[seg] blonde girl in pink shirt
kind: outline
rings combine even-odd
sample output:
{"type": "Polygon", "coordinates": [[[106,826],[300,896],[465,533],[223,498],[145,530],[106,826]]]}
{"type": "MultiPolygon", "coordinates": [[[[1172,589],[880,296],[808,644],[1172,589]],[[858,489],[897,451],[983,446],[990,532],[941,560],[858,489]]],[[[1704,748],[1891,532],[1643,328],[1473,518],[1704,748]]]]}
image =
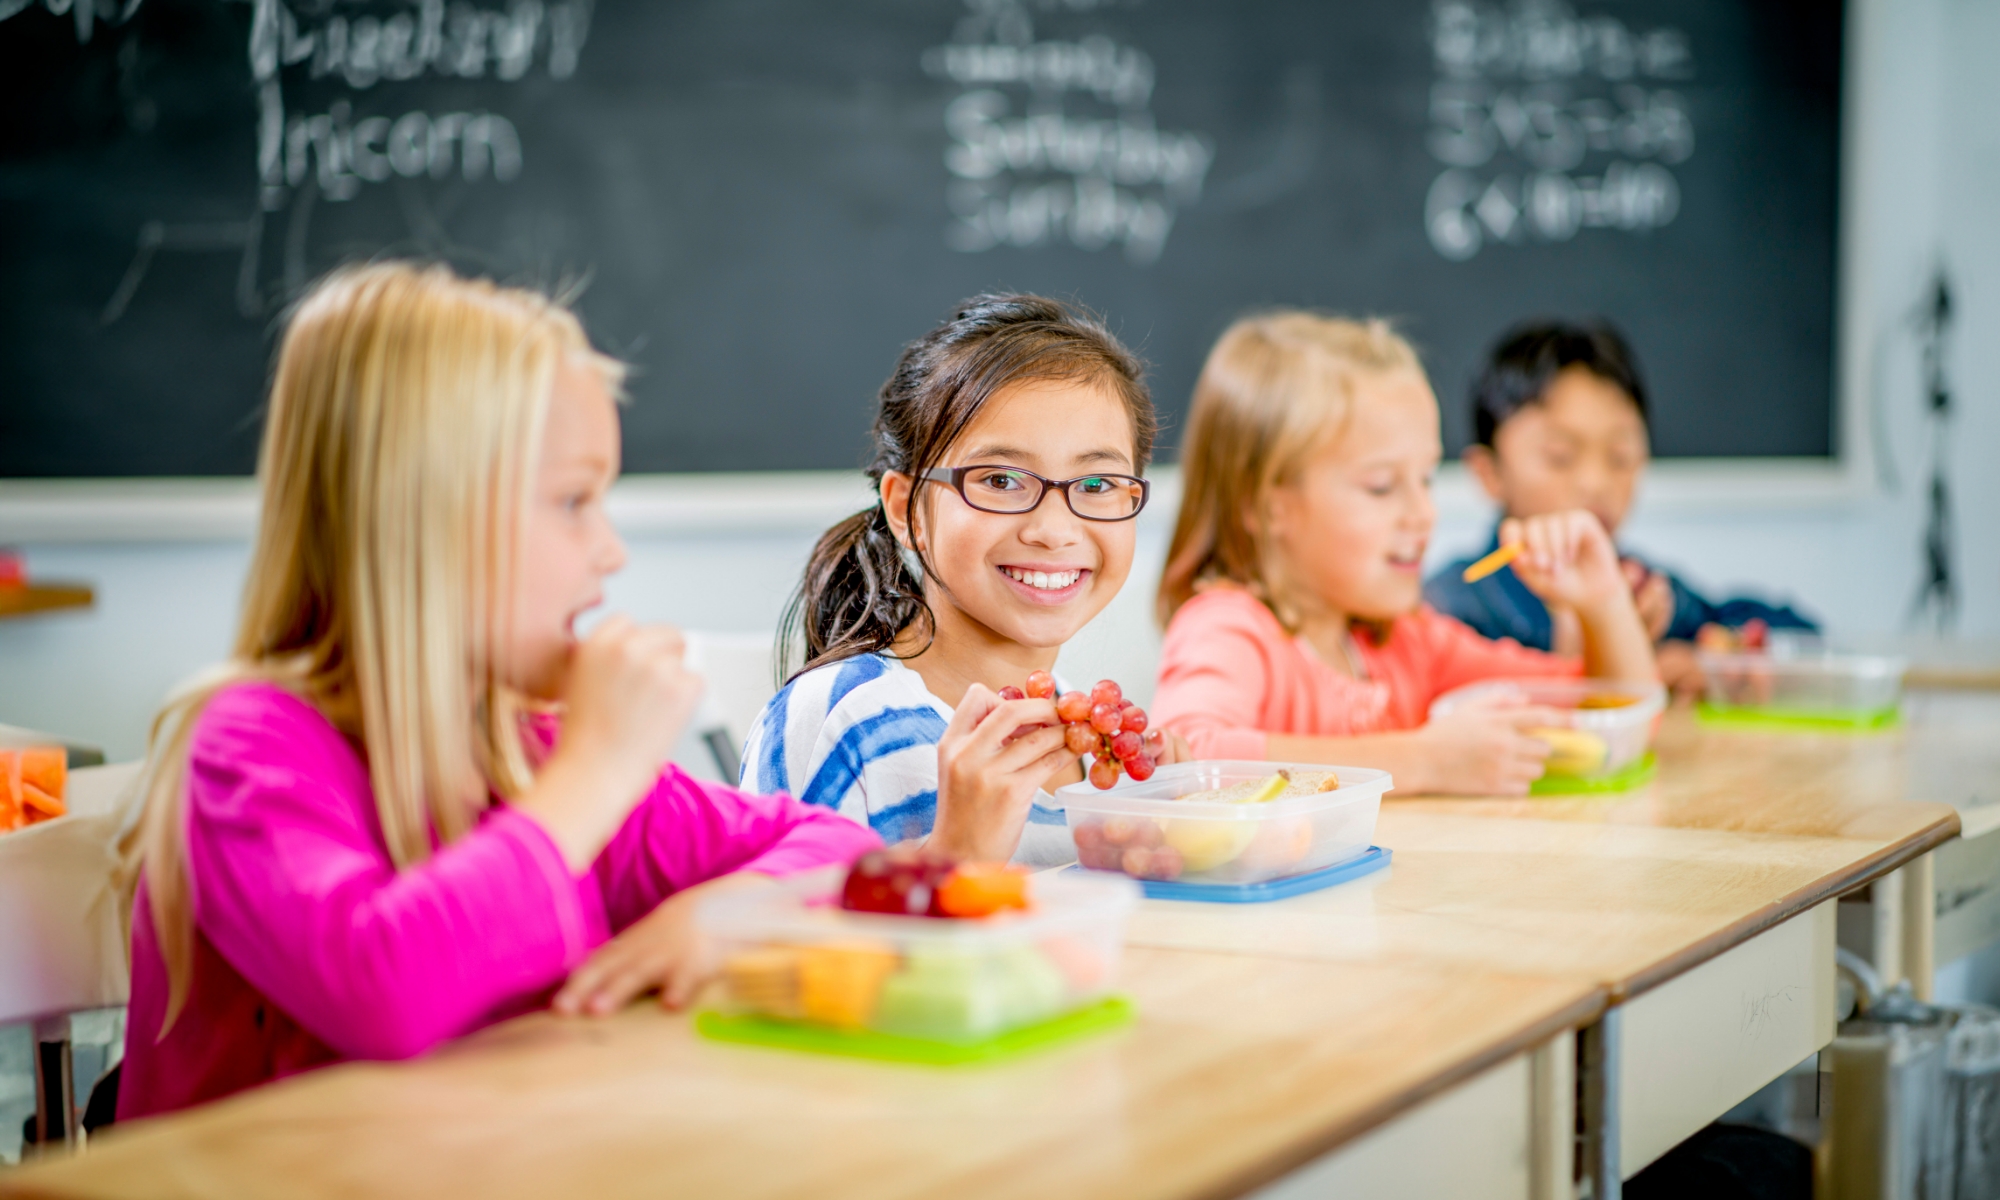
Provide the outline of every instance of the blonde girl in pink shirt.
{"type": "Polygon", "coordinates": [[[276,364],[260,461],[262,508],[234,654],[218,673],[171,702],[157,724],[136,859],[130,1019],[118,1108],[120,1119],[169,1111],[341,1059],[406,1057],[501,1018],[550,1004],[570,1013],[606,1011],[655,986],[670,1004],[684,1003],[704,975],[690,917],[703,894],[857,856],[880,841],[861,827],[783,796],[756,797],[692,780],[665,762],[702,686],[683,666],[679,635],[612,616],[583,638],[573,628],[626,557],[603,506],[619,465],[618,364],[594,352],[571,314],[538,294],[460,279],[443,268],[387,263],[340,271],[314,289],[291,315],[276,364]]]}
{"type": "Polygon", "coordinates": [[[1428,706],[1439,694],[1486,677],[1582,674],[1632,680],[1657,679],[1651,648],[1608,536],[1593,516],[1579,510],[1502,523],[1501,541],[1524,545],[1512,568],[1539,596],[1578,612],[1585,630],[1583,659],[1556,657],[1507,640],[1491,641],[1421,604],[1422,563],[1436,516],[1429,491],[1441,454],[1437,403],[1413,349],[1382,321],[1356,322],[1281,310],[1238,320],[1215,345],[1197,384],[1182,453],[1184,494],[1157,603],[1166,631],[1152,716],[1187,739],[1197,756],[1365,764],[1391,770],[1401,791],[1519,795],[1539,776],[1551,748],[1525,731],[1550,722],[1546,712],[1500,702],[1427,723],[1428,706]]]}

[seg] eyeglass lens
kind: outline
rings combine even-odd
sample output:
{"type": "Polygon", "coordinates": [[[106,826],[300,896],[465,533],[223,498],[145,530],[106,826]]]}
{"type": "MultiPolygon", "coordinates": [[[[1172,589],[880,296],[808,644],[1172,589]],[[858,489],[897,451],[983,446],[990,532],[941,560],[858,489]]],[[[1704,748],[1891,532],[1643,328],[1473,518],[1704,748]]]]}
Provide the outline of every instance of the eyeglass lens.
{"type": "MultiPolygon", "coordinates": [[[[1035,507],[1042,495],[1042,485],[1033,475],[996,468],[971,471],[964,479],[963,488],[967,500],[975,506],[990,511],[1008,513],[1025,512],[1035,507]]],[[[1080,516],[1113,519],[1128,517],[1137,512],[1142,501],[1143,490],[1139,481],[1124,476],[1089,476],[1071,482],[1066,489],[1066,498],[1072,510],[1080,516]]]]}

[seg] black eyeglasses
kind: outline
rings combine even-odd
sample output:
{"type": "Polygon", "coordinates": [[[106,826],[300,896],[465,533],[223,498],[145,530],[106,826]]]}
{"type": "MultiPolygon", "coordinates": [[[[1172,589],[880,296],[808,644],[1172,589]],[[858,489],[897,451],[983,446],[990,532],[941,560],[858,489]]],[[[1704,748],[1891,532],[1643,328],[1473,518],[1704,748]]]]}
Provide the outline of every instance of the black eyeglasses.
{"type": "Polygon", "coordinates": [[[1061,491],[1070,510],[1081,519],[1110,522],[1128,520],[1139,514],[1149,495],[1149,481],[1125,474],[1093,474],[1065,480],[1052,480],[1018,468],[993,465],[974,465],[954,468],[934,468],[922,473],[921,480],[950,484],[973,509],[1000,514],[1024,514],[1036,510],[1050,489],[1061,491]]]}

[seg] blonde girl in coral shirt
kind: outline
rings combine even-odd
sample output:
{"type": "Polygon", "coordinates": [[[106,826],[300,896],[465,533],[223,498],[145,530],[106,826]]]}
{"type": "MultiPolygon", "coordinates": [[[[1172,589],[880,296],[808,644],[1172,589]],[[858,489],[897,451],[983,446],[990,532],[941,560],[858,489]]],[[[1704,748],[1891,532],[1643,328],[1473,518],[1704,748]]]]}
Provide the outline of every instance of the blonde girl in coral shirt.
{"type": "Polygon", "coordinates": [[[1548,713],[1503,701],[1426,722],[1430,702],[1446,691],[1484,678],[1541,675],[1657,680],[1650,644],[1608,535],[1590,513],[1573,511],[1502,523],[1501,541],[1524,545],[1512,567],[1538,596],[1578,612],[1585,635],[1580,661],[1489,639],[1421,604],[1422,564],[1436,516],[1429,489],[1442,453],[1436,400],[1413,349],[1382,321],[1356,322],[1282,310],[1239,320],[1217,342],[1198,381],[1182,454],[1185,491],[1157,603],[1166,631],[1153,718],[1189,740],[1196,756],[1365,764],[1389,769],[1403,792],[1522,793],[1540,775],[1550,747],[1525,731],[1550,722],[1548,713]]]}

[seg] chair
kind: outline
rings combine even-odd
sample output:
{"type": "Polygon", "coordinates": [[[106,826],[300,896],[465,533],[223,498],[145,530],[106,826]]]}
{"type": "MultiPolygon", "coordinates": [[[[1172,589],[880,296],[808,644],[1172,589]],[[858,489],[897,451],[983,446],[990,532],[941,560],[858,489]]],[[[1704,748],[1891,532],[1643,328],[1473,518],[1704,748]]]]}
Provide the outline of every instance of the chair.
{"type": "Polygon", "coordinates": [[[773,667],[774,636],[770,634],[737,634],[689,632],[685,635],[688,667],[706,677],[707,692],[674,758],[676,762],[698,778],[714,778],[733,786],[739,781],[741,749],[763,708],[776,691],[773,667]]]}
{"type": "Polygon", "coordinates": [[[69,1018],[73,1013],[124,1006],[129,995],[129,972],[120,898],[115,880],[118,835],[133,812],[140,763],[77,768],[69,773],[66,794],[68,815],[0,836],[0,1025],[33,1022],[36,1047],[37,1136],[42,1145],[77,1143],[75,1084],[71,1074],[69,1018]]]}

